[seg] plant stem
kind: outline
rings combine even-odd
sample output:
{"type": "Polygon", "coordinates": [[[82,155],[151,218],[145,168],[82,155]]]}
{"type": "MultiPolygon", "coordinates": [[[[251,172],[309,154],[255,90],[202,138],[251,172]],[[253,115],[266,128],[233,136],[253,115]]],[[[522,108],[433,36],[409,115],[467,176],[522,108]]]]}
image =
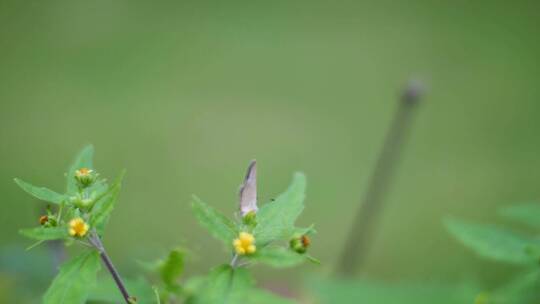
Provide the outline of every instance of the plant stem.
{"type": "Polygon", "coordinates": [[[231,259],[230,265],[233,269],[234,268],[237,266],[238,256],[239,258],[238,254],[235,253],[233,256],[232,261],[231,259]]]}
{"type": "Polygon", "coordinates": [[[362,265],[366,258],[373,239],[376,233],[376,229],[378,222],[383,210],[384,195],[393,175],[402,148],[410,129],[415,110],[422,93],[420,85],[416,83],[410,83],[405,89],[400,99],[398,107],[395,113],[384,143],[369,181],[366,193],[363,197],[346,241],[344,250],[338,264],[337,272],[344,275],[353,275],[358,267],[362,265]]]}
{"type": "Polygon", "coordinates": [[[129,294],[119,274],[107,253],[102,243],[100,238],[93,229],[89,238],[90,242],[95,246],[98,251],[103,262],[107,268],[114,280],[118,288],[127,304],[133,303],[133,298],[129,294]]]}

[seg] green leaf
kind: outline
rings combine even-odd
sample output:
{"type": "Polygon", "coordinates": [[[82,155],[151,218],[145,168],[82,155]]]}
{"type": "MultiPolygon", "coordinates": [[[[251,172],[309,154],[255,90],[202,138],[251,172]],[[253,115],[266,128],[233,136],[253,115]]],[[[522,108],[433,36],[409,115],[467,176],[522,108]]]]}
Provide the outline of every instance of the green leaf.
{"type": "Polygon", "coordinates": [[[96,250],[87,251],[65,263],[60,269],[59,273],[54,280],[44,296],[43,304],[82,304],[86,302],[89,292],[95,286],[97,273],[100,268],[99,254],[96,250]]]}
{"type": "Polygon", "coordinates": [[[175,249],[170,252],[167,258],[159,268],[159,272],[162,280],[169,289],[177,289],[178,285],[177,281],[183,271],[184,267],[184,252],[178,249],[175,249]]]}
{"type": "Polygon", "coordinates": [[[105,226],[116,203],[118,195],[120,191],[123,178],[125,174],[125,171],[122,172],[113,184],[102,194],[96,198],[96,202],[92,209],[90,221],[90,226],[96,228],[99,234],[103,233],[104,226],[105,226]]]}
{"type": "Polygon", "coordinates": [[[190,279],[186,284],[186,290],[190,296],[186,302],[189,304],[222,304],[227,303],[231,304],[235,303],[256,304],[289,304],[294,303],[294,301],[280,297],[264,290],[258,289],[254,287],[254,281],[247,270],[244,268],[232,268],[228,265],[224,265],[215,269],[205,278],[196,277],[195,279],[190,279]]]}
{"type": "Polygon", "coordinates": [[[277,247],[267,246],[257,251],[250,259],[262,263],[278,268],[282,268],[295,266],[301,264],[307,260],[306,256],[295,252],[287,248],[281,247],[277,247]]]}
{"type": "Polygon", "coordinates": [[[236,268],[234,269],[228,265],[223,265],[211,271],[204,287],[199,290],[195,298],[194,303],[200,304],[241,303],[234,299],[236,299],[241,296],[244,292],[252,287],[253,281],[246,269],[240,268],[236,268]]]}
{"type": "Polygon", "coordinates": [[[93,169],[93,160],[94,148],[92,145],[88,145],[79,152],[79,153],[70,167],[67,173],[67,194],[74,194],[78,192],[77,184],[75,178],[75,171],[79,169],[84,167],[86,168],[93,169]]]}
{"type": "Polygon", "coordinates": [[[16,178],[14,180],[16,184],[26,192],[31,195],[40,200],[41,200],[56,204],[60,204],[65,198],[65,196],[49,189],[44,187],[40,187],[34,186],[20,179],[16,178]]]}
{"type": "Polygon", "coordinates": [[[487,300],[494,300],[487,303],[523,304],[524,303],[537,303],[540,293],[538,290],[538,285],[540,282],[540,272],[537,268],[532,270],[528,269],[509,280],[509,282],[492,292],[486,293],[487,300]]]}
{"type": "Polygon", "coordinates": [[[36,240],[50,240],[63,239],[68,237],[67,227],[37,227],[35,228],[21,229],[19,232],[23,235],[29,238],[36,240]]]}
{"type": "Polygon", "coordinates": [[[487,258],[494,260],[517,264],[525,264],[534,262],[534,259],[526,252],[526,248],[538,242],[523,236],[500,228],[492,225],[486,225],[469,223],[453,219],[447,219],[445,222],[446,227],[451,234],[461,242],[481,256],[487,258]]]}
{"type": "Polygon", "coordinates": [[[203,202],[198,198],[194,196],[192,206],[193,211],[199,223],[209,231],[211,235],[227,244],[227,245],[231,244],[232,240],[237,237],[238,233],[237,227],[234,222],[229,219],[210,206],[203,202]]]}
{"type": "Polygon", "coordinates": [[[304,206],[303,202],[305,197],[306,182],[305,177],[302,173],[296,173],[290,186],[286,192],[277,197],[275,201],[269,203],[260,208],[257,214],[257,220],[258,224],[254,230],[254,234],[258,246],[263,246],[274,240],[290,238],[295,231],[294,223],[303,210],[304,206]]]}
{"type": "Polygon", "coordinates": [[[518,221],[528,225],[535,228],[540,228],[540,204],[536,203],[528,203],[530,204],[525,204],[513,206],[506,207],[499,209],[499,214],[504,217],[509,219],[518,221]]]}

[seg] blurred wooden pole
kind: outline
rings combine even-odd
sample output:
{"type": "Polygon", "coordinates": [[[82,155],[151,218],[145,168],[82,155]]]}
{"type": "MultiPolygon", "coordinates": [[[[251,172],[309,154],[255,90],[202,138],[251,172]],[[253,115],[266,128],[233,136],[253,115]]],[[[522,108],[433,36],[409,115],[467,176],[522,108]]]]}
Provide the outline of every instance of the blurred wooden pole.
{"type": "Polygon", "coordinates": [[[419,83],[411,82],[404,90],[399,100],[399,104],[394,115],[393,120],[389,129],[383,146],[378,158],[373,172],[369,180],[367,190],[361,201],[359,208],[353,222],[340,259],[337,270],[338,274],[346,276],[351,276],[355,274],[357,269],[362,266],[367,257],[375,236],[378,224],[384,208],[384,196],[394,174],[395,168],[405,141],[410,131],[416,109],[421,97],[423,89],[419,83]]]}

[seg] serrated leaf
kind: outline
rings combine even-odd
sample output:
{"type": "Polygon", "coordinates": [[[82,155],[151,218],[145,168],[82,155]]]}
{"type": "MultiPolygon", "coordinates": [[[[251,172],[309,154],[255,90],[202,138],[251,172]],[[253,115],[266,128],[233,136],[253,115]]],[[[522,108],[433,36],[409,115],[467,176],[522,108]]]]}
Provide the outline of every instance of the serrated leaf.
{"type": "Polygon", "coordinates": [[[67,193],[71,195],[77,193],[78,190],[76,181],[74,177],[75,175],[75,171],[79,169],[84,167],[86,168],[93,169],[93,160],[94,148],[92,145],[88,145],[81,150],[73,162],[68,171],[66,176],[67,180],[67,193]]]}
{"type": "Polygon", "coordinates": [[[186,284],[186,290],[190,295],[185,303],[192,304],[226,304],[240,303],[249,304],[290,304],[295,302],[288,299],[282,298],[267,291],[259,289],[254,286],[254,281],[247,269],[241,268],[232,268],[228,265],[224,265],[215,269],[205,278],[197,277],[189,280],[186,284]]]}
{"type": "Polygon", "coordinates": [[[40,200],[56,204],[60,204],[65,198],[65,196],[47,188],[34,186],[20,179],[16,178],[14,180],[17,185],[26,192],[31,195],[40,200]]]}
{"type": "Polygon", "coordinates": [[[42,241],[49,240],[63,239],[68,237],[67,227],[37,227],[35,228],[21,229],[19,232],[23,235],[29,238],[42,241]]]}
{"type": "Polygon", "coordinates": [[[445,222],[446,227],[451,234],[461,242],[481,256],[487,258],[494,260],[517,264],[525,264],[535,262],[526,252],[526,248],[538,242],[524,236],[492,225],[475,224],[453,219],[447,219],[445,222]]]}
{"type": "Polygon", "coordinates": [[[290,186],[287,191],[275,199],[275,201],[268,203],[259,209],[257,216],[258,225],[254,228],[254,234],[258,246],[264,246],[270,242],[276,240],[289,238],[295,230],[294,223],[303,210],[304,206],[303,202],[305,197],[306,182],[305,177],[302,173],[296,173],[290,186]]]}
{"type": "Polygon", "coordinates": [[[159,272],[162,280],[169,289],[177,289],[178,285],[177,281],[182,273],[184,268],[184,252],[180,250],[176,249],[170,252],[167,258],[159,268],[159,272]]]}
{"type": "Polygon", "coordinates": [[[535,228],[540,228],[540,204],[536,203],[532,203],[528,204],[525,204],[506,207],[499,209],[499,214],[504,217],[513,220],[521,222],[535,228]]]}
{"type": "Polygon", "coordinates": [[[100,267],[99,252],[92,250],[84,252],[80,255],[73,258],[65,263],[60,269],[59,273],[54,280],[44,296],[43,304],[82,304],[86,302],[89,292],[94,286],[96,282],[96,277],[100,267]]]}
{"type": "Polygon", "coordinates": [[[233,268],[228,265],[223,265],[211,271],[207,279],[204,287],[200,289],[194,299],[193,303],[202,304],[239,303],[235,299],[241,296],[246,290],[251,288],[253,284],[253,281],[246,269],[238,268],[233,268]]]}
{"type": "Polygon", "coordinates": [[[278,268],[292,267],[301,264],[307,260],[306,256],[295,252],[287,248],[281,247],[276,247],[268,246],[256,251],[258,252],[249,259],[278,268]]]}
{"type": "Polygon", "coordinates": [[[122,172],[113,184],[106,191],[96,198],[96,203],[92,209],[90,221],[90,226],[96,228],[99,234],[103,233],[104,226],[105,226],[115,205],[120,191],[123,178],[125,174],[125,171],[122,172]]]}
{"type": "Polygon", "coordinates": [[[238,234],[238,230],[236,224],[228,218],[220,213],[215,209],[203,202],[198,198],[194,196],[192,206],[193,211],[199,223],[209,231],[211,235],[229,245],[232,241],[238,234]]]}

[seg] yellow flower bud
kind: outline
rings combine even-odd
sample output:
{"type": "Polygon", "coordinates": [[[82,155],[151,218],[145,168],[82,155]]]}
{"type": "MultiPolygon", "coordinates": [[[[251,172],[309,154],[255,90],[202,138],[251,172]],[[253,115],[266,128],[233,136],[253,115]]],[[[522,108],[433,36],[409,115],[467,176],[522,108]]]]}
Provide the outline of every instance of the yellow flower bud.
{"type": "Polygon", "coordinates": [[[82,218],[78,217],[73,219],[69,222],[69,226],[68,231],[71,236],[76,237],[84,237],[87,233],[89,229],[89,226],[82,218]]]}
{"type": "Polygon", "coordinates": [[[252,234],[245,232],[241,232],[238,238],[237,238],[233,241],[233,245],[236,253],[239,255],[253,254],[256,251],[255,240],[254,236],[252,234]]]}
{"type": "Polygon", "coordinates": [[[97,177],[97,176],[94,172],[94,170],[86,168],[81,168],[75,171],[75,178],[79,185],[84,188],[89,186],[95,182],[97,177]]]}

